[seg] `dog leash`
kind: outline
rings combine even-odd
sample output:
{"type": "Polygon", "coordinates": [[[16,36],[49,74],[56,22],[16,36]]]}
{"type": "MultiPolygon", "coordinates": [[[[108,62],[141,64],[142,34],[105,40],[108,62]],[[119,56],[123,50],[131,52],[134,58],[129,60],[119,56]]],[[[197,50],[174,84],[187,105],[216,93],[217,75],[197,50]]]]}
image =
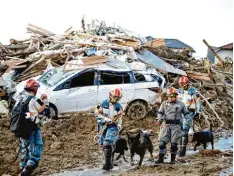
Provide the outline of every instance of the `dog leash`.
{"type": "MultiPolygon", "coordinates": [[[[103,126],[102,130],[100,130],[98,134],[95,135],[93,141],[94,139],[94,142],[98,143],[98,145],[101,139],[101,137],[103,133],[107,127],[107,124],[109,123],[105,123],[104,128],[103,126]]],[[[112,123],[116,123],[116,122],[118,119],[122,114],[118,114],[120,115],[116,115],[114,118],[113,116],[112,123]]]]}

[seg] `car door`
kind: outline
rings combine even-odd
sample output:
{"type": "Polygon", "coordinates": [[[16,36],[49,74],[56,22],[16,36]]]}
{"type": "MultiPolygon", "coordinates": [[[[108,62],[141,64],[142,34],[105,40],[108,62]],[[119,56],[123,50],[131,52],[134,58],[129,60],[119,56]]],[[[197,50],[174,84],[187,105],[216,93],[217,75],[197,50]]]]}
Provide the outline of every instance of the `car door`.
{"type": "Polygon", "coordinates": [[[63,99],[61,103],[60,103],[64,113],[71,112],[87,111],[92,109],[93,108],[94,108],[97,103],[97,87],[94,83],[94,75],[95,71],[93,70],[86,70],[81,72],[80,72],[64,83],[63,88],[60,93],[63,97],[63,99]]]}
{"type": "Polygon", "coordinates": [[[153,91],[149,89],[152,88],[159,87],[158,83],[154,81],[154,80],[150,75],[146,74],[145,74],[134,72],[135,80],[136,78],[135,89],[135,98],[137,99],[141,99],[146,101],[150,104],[155,103],[157,96],[157,94],[153,91]]]}
{"type": "Polygon", "coordinates": [[[126,72],[107,71],[100,71],[100,74],[102,82],[103,83],[98,86],[98,101],[100,102],[108,98],[109,98],[109,92],[114,89],[116,88],[120,88],[122,91],[123,96],[120,102],[124,108],[128,102],[134,98],[134,85],[130,76],[130,73],[126,72]]]}

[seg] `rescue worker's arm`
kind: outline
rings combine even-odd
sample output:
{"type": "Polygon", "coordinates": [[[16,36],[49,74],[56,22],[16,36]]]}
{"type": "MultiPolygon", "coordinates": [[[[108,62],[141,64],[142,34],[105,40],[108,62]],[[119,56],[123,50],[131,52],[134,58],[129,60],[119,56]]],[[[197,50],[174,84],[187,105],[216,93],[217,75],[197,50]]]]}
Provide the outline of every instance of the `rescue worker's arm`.
{"type": "Polygon", "coordinates": [[[187,126],[191,126],[189,123],[190,118],[190,114],[185,105],[184,103],[182,109],[182,115],[183,113],[185,120],[186,118],[186,124],[187,126]]]}
{"type": "Polygon", "coordinates": [[[28,117],[34,122],[37,124],[41,121],[40,120],[39,114],[43,114],[45,106],[45,105],[41,100],[37,98],[33,98],[29,103],[29,116],[28,113],[26,118],[28,117]]]}
{"type": "Polygon", "coordinates": [[[199,115],[202,111],[202,106],[199,94],[198,93],[197,91],[196,93],[196,101],[195,99],[196,107],[196,113],[199,113],[199,115]]]}
{"type": "MultiPolygon", "coordinates": [[[[116,118],[118,120],[115,121],[119,129],[120,130],[122,126],[122,122],[123,110],[122,105],[121,108],[118,112],[118,114],[116,118]]],[[[114,120],[116,119],[111,119],[114,120]]]]}
{"type": "Polygon", "coordinates": [[[98,121],[98,122],[102,123],[106,122],[110,122],[112,120],[108,118],[103,115],[103,111],[102,108],[103,110],[102,103],[99,103],[96,108],[95,111],[95,116],[98,121]]]}
{"type": "Polygon", "coordinates": [[[161,124],[164,120],[165,108],[164,109],[165,105],[165,100],[161,105],[158,111],[157,115],[157,119],[161,124]]]}

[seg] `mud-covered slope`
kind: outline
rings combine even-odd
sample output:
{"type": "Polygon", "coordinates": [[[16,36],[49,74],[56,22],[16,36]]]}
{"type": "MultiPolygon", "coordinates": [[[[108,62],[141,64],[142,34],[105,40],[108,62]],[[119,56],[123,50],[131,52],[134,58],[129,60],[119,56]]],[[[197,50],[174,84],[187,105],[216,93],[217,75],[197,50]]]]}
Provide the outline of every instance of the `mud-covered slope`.
{"type": "MultiPolygon", "coordinates": [[[[89,115],[71,115],[55,121],[51,121],[42,128],[43,137],[44,141],[44,151],[42,160],[41,160],[39,168],[36,169],[34,174],[41,175],[45,175],[63,170],[79,167],[81,167],[84,165],[94,167],[98,164],[102,163],[102,148],[92,140],[97,132],[96,129],[96,121],[94,117],[89,115]]],[[[0,175],[5,174],[16,175],[19,171],[18,162],[19,164],[19,159],[14,163],[14,159],[16,152],[17,143],[13,135],[7,128],[9,121],[8,119],[0,119],[0,175]]],[[[124,135],[126,130],[137,128],[146,129],[153,128],[153,118],[148,117],[143,120],[138,121],[130,120],[126,117],[124,117],[123,122],[123,126],[125,130],[123,131],[122,135],[124,135]]],[[[153,137],[154,143],[157,146],[157,137],[153,137]]]]}

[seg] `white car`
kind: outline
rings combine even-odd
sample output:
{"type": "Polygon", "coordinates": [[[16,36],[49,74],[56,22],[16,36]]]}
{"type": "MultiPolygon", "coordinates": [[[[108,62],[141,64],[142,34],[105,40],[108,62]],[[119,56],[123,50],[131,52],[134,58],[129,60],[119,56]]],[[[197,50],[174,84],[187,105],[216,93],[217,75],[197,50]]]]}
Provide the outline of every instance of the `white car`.
{"type": "MultiPolygon", "coordinates": [[[[110,67],[102,67],[90,68],[80,70],[68,71],[63,72],[62,67],[58,68],[54,68],[48,71],[38,78],[35,79],[41,84],[37,94],[38,98],[42,94],[47,93],[52,116],[55,117],[59,116],[64,113],[84,112],[93,112],[98,103],[109,97],[109,91],[115,88],[119,88],[122,90],[123,96],[120,101],[126,113],[130,118],[141,119],[145,117],[150,106],[156,103],[157,97],[160,96],[158,82],[148,73],[134,72],[128,69],[114,69],[110,67]]],[[[19,100],[20,95],[23,91],[25,82],[20,84],[16,87],[17,91],[13,97],[16,101],[19,100]]]]}

